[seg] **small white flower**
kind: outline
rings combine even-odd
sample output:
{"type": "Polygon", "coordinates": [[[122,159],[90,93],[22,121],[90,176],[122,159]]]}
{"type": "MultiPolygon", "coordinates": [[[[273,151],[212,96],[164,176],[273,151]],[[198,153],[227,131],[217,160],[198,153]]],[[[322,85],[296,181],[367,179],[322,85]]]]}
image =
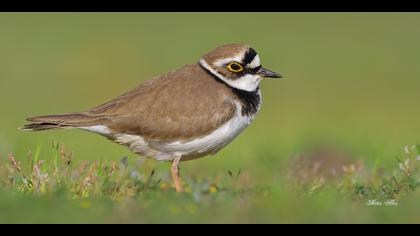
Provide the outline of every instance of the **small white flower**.
{"type": "Polygon", "coordinates": [[[405,168],[403,164],[401,163],[399,163],[399,168],[403,171],[405,171],[405,168]]]}
{"type": "Polygon", "coordinates": [[[399,163],[399,168],[408,175],[410,175],[410,160],[408,157],[403,163],[399,163]]]}
{"type": "Polygon", "coordinates": [[[408,145],[406,145],[405,147],[404,145],[404,150],[406,154],[409,154],[410,152],[408,145]]]}
{"type": "Polygon", "coordinates": [[[408,168],[410,165],[410,159],[407,158],[404,163],[405,166],[408,170],[408,168]]]}
{"type": "Polygon", "coordinates": [[[139,179],[140,175],[138,171],[134,170],[130,172],[130,177],[135,180],[139,179]]]}

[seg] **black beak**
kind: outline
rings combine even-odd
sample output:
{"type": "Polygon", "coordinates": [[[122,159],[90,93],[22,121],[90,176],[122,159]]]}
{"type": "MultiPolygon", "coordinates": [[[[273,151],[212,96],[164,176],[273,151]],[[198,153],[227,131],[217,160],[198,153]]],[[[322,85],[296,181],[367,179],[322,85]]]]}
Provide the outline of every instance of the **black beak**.
{"type": "Polygon", "coordinates": [[[261,69],[256,73],[259,75],[263,77],[270,78],[282,78],[282,75],[280,74],[269,70],[261,67],[261,69]]]}

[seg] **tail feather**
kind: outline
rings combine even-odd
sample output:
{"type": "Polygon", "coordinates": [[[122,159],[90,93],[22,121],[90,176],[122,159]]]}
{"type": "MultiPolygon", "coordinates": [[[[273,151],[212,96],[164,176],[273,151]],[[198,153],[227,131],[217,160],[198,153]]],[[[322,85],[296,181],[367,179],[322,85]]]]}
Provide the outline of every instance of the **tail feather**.
{"type": "Polygon", "coordinates": [[[30,123],[23,126],[20,130],[31,131],[40,131],[53,129],[66,128],[75,128],[100,124],[103,119],[102,117],[89,116],[89,115],[81,113],[69,113],[71,114],[41,116],[26,118],[30,123]]]}
{"type": "Polygon", "coordinates": [[[20,128],[21,130],[28,131],[41,131],[45,130],[56,129],[66,127],[64,126],[59,126],[58,124],[50,123],[29,123],[31,124],[27,124],[20,128]]]}

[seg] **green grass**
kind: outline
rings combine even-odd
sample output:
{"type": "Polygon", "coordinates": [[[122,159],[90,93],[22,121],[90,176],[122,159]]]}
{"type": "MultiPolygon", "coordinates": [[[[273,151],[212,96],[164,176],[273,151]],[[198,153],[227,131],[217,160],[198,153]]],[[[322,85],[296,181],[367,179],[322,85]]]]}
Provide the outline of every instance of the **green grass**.
{"type": "Polygon", "coordinates": [[[0,209],[0,222],[241,222],[347,222],[378,223],[401,222],[419,223],[418,152],[410,148],[420,141],[420,112],[418,108],[420,81],[420,68],[418,64],[420,33],[420,13],[0,13],[0,20],[0,164],[1,168],[0,209]],[[157,75],[198,60],[201,55],[221,44],[233,42],[247,43],[256,49],[264,66],[285,75],[285,79],[263,81],[261,85],[263,100],[262,108],[253,124],[218,154],[182,164],[182,176],[190,192],[177,195],[170,184],[169,165],[139,158],[126,149],[94,134],[73,130],[42,132],[23,132],[18,130],[29,116],[80,111],[100,104],[157,75]],[[367,206],[368,200],[382,202],[396,198],[399,206],[367,206]],[[21,166],[20,173],[8,158],[10,152],[21,166]],[[64,158],[61,150],[61,143],[66,145],[64,158]],[[127,164],[121,164],[122,157],[128,157],[127,164]],[[404,150],[407,144],[410,154],[404,150]]]}
{"type": "Polygon", "coordinates": [[[254,184],[250,183],[250,175],[239,170],[226,172],[210,178],[195,176],[184,177],[185,193],[177,194],[165,171],[149,170],[143,161],[130,165],[126,156],[119,161],[102,161],[84,162],[77,166],[73,164],[73,153],[65,151],[64,146],[53,142],[52,149],[53,158],[48,162],[28,153],[24,164],[10,153],[7,162],[3,160],[0,164],[0,181],[1,185],[0,204],[2,211],[0,222],[57,223],[117,222],[144,223],[184,223],[188,222],[203,223],[298,223],[302,222],[317,223],[342,223],[355,222],[395,223],[399,222],[419,223],[418,215],[414,213],[419,210],[418,202],[420,181],[419,165],[420,161],[420,145],[407,146],[404,152],[396,158],[394,169],[374,172],[359,162],[346,165],[329,166],[320,159],[329,155],[324,152],[311,152],[308,156],[296,158],[288,173],[288,178],[273,179],[273,185],[254,184]],[[36,211],[49,212],[37,215],[36,211]]]}

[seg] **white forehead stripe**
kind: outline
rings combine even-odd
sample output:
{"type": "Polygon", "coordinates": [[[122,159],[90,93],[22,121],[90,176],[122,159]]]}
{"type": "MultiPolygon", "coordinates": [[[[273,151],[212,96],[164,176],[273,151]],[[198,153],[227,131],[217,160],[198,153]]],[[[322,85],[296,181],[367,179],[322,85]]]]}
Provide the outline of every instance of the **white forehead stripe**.
{"type": "Polygon", "coordinates": [[[247,66],[249,68],[256,68],[260,66],[260,59],[258,55],[256,55],[253,59],[247,66]]]}
{"type": "Polygon", "coordinates": [[[213,66],[214,65],[218,67],[221,67],[228,63],[235,61],[241,63],[242,61],[242,55],[237,55],[237,56],[229,58],[219,59],[213,62],[213,66]]]}
{"type": "MultiPolygon", "coordinates": [[[[227,58],[225,58],[214,61],[213,65],[218,66],[216,67],[221,67],[227,64],[228,63],[235,61],[236,62],[242,63],[243,61],[242,55],[236,55],[238,56],[227,58]]],[[[256,55],[250,63],[245,66],[248,68],[256,68],[260,66],[260,59],[258,55],[256,55]]]]}

